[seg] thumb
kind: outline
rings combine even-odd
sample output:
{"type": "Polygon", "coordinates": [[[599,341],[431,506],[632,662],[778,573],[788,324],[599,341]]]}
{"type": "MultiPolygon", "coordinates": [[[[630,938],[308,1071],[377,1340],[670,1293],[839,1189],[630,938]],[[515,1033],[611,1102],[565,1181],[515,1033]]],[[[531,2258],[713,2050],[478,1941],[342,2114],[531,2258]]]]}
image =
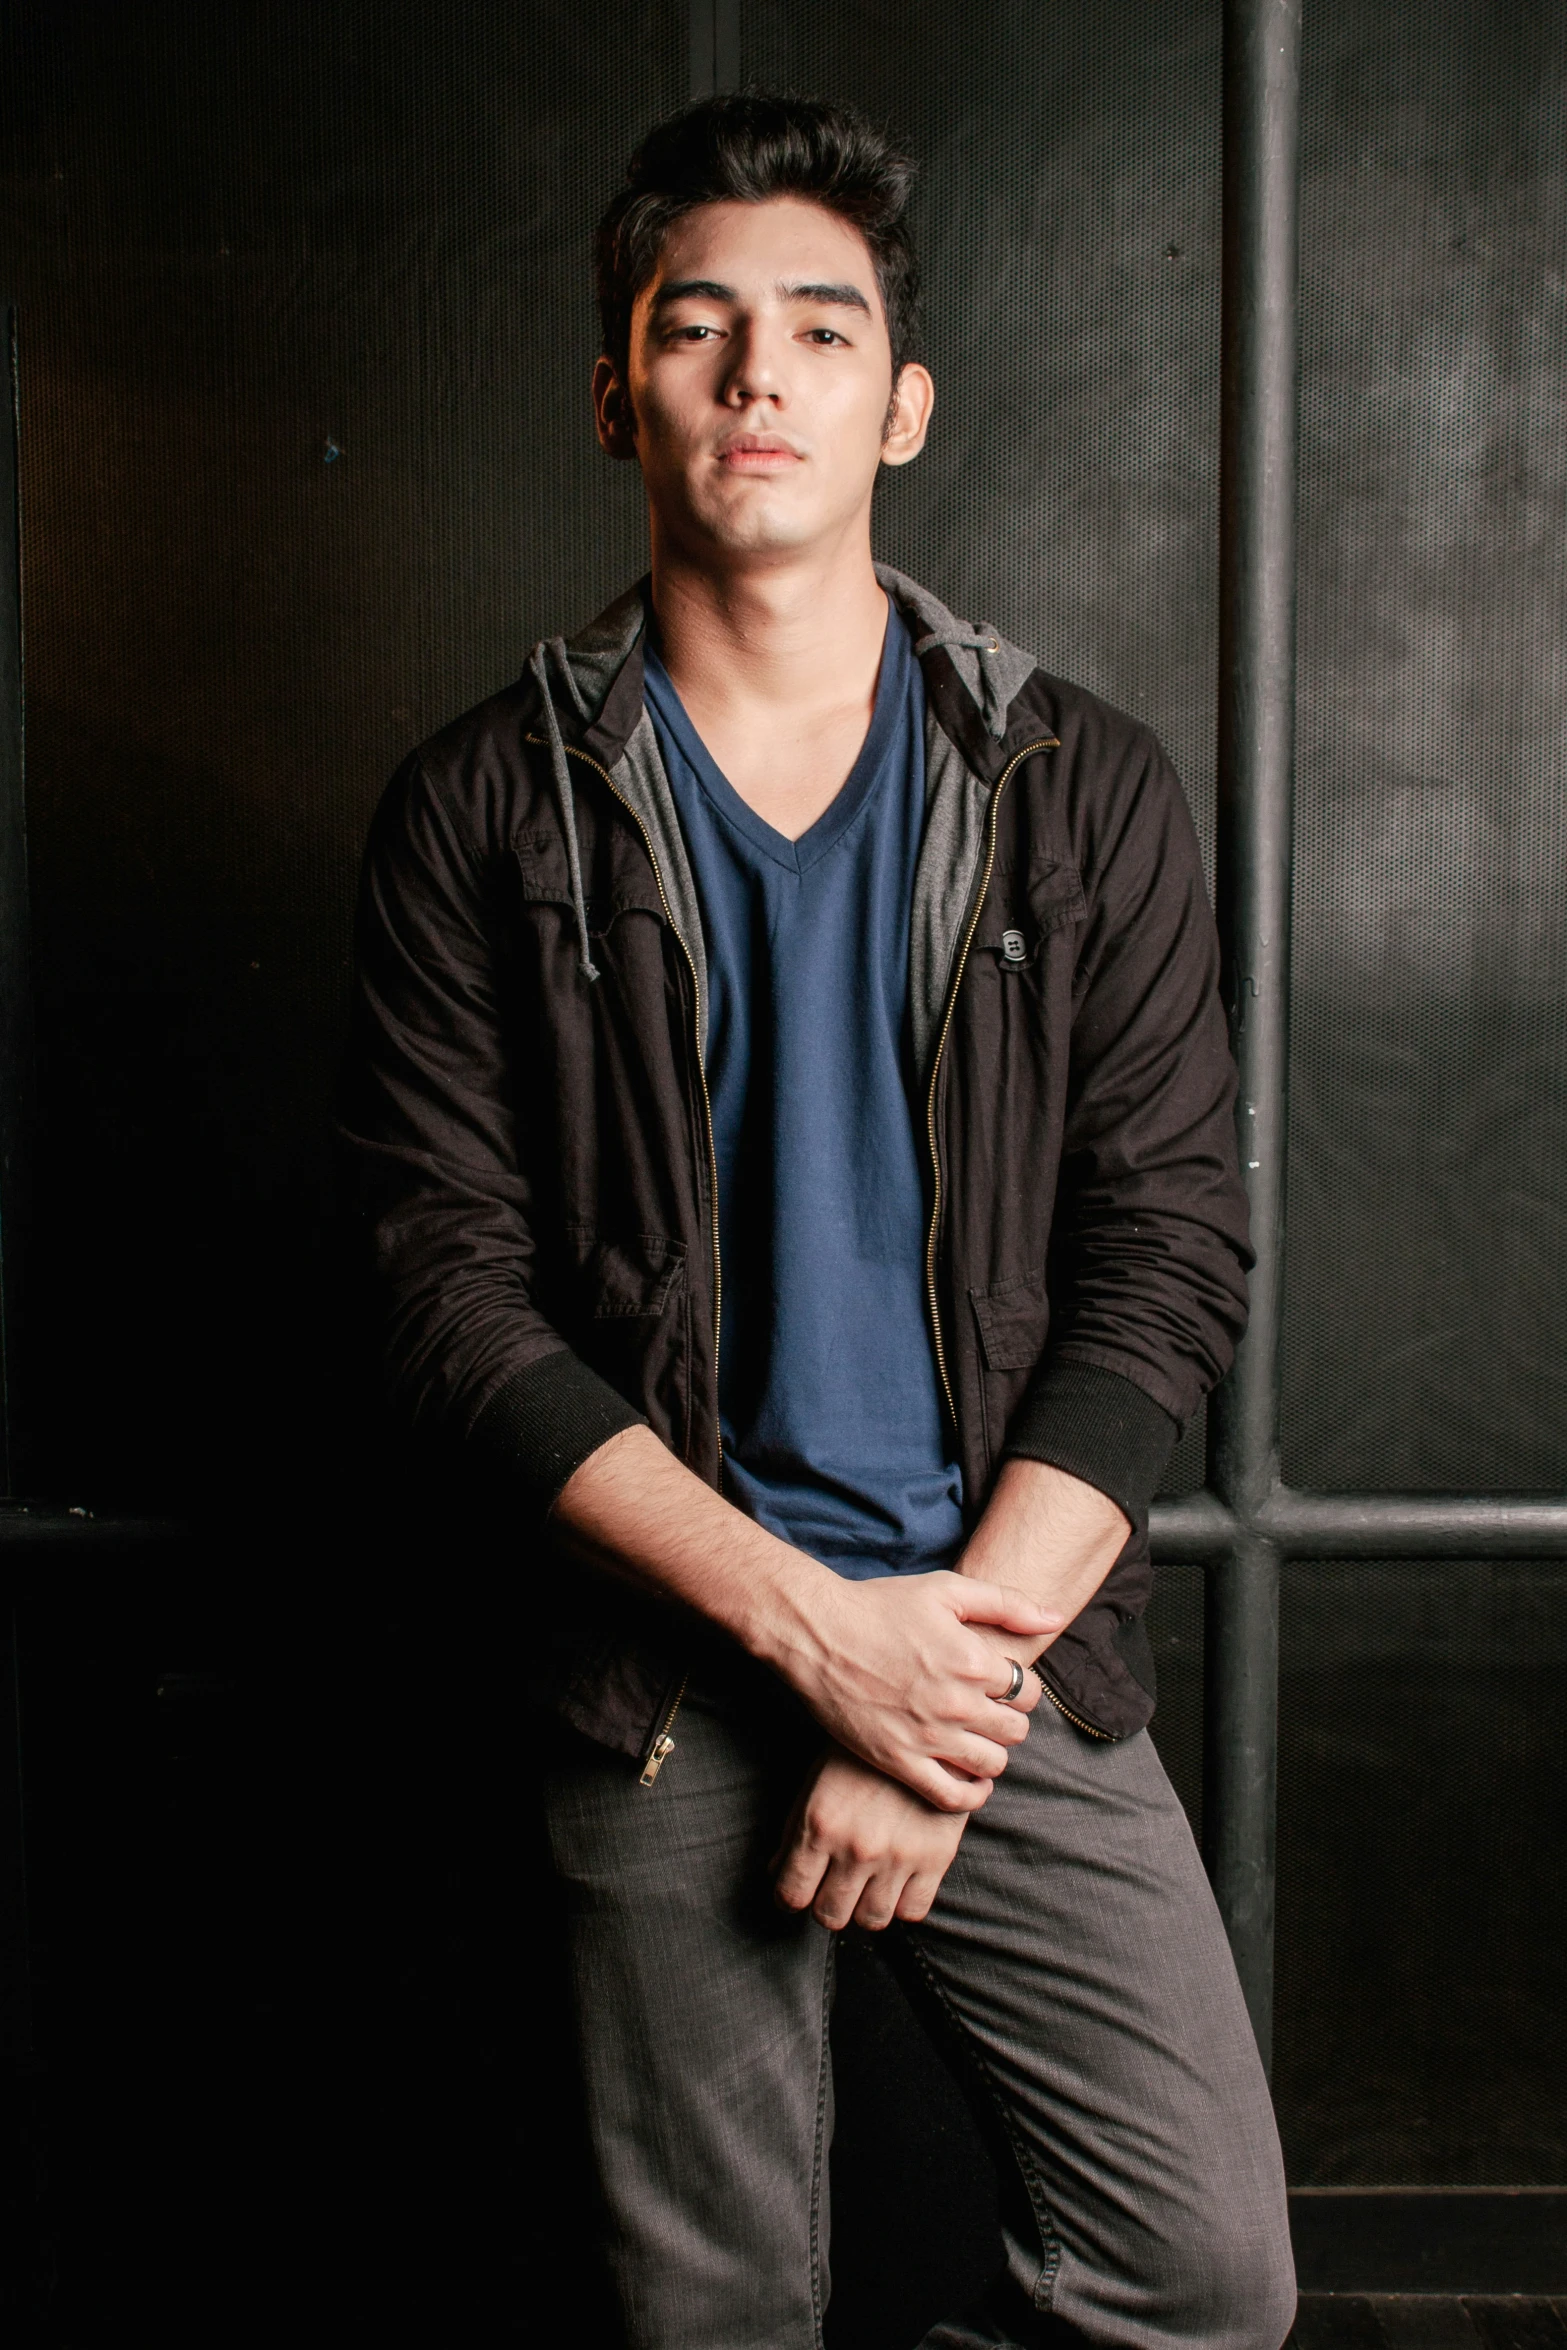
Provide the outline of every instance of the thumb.
{"type": "Polygon", "coordinates": [[[1062,1627],[1059,1615],[1017,1588],[960,1577],[963,1589],[954,1599],[955,1611],[963,1621],[988,1624],[1020,1635],[1054,1633],[1062,1627]]]}

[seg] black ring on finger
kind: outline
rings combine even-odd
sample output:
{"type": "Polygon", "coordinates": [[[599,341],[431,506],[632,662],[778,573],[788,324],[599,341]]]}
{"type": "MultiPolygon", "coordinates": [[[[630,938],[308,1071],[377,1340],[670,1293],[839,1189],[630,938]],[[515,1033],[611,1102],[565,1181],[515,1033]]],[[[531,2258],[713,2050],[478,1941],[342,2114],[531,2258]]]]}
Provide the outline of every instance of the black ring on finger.
{"type": "Polygon", "coordinates": [[[1000,1702],[1013,1703],[1023,1690],[1025,1679],[1025,1669],[1019,1661],[1008,1657],[1012,1679],[1000,1702]]]}

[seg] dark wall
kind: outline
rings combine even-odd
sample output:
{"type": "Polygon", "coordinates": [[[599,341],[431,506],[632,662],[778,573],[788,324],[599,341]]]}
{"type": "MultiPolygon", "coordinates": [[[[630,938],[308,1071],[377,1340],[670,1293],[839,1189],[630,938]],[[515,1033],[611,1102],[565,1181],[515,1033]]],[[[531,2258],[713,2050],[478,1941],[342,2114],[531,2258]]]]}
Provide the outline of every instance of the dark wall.
{"type": "MultiPolygon", "coordinates": [[[[638,129],[683,94],[687,24],[675,0],[558,11],[486,1],[7,1],[1,234],[21,319],[30,795],[43,1117],[29,1359],[37,1485],[64,1498],[198,1511],[211,1630],[100,1630],[91,1689],[159,1786],[150,1692],[162,1667],[223,1652],[266,1722],[291,1719],[298,1816],[329,1813],[343,1758],[299,1726],[376,1690],[379,1784],[409,1803],[422,1924],[409,1927],[409,2047],[495,1962],[497,1816],[461,1807],[436,1758],[457,1751],[483,1612],[433,1626],[456,1569],[437,1544],[412,1564],[353,1534],[363,1388],[333,1270],[326,1119],[346,986],[346,925],[358,844],[382,779],[408,744],[517,670],[533,637],[586,617],[642,560],[636,481],[592,445],[587,230],[638,129]],[[406,1662],[424,1640],[442,1661],[420,1698],[406,1662]]],[[[1316,0],[1306,35],[1300,763],[1285,1454],[1293,1480],[1344,1487],[1567,1486],[1563,845],[1567,432],[1563,404],[1566,9],[1473,9],[1453,0],[1316,0]]],[[[949,8],[757,0],[741,20],[744,73],[849,95],[898,120],[917,146],[938,418],[929,453],[884,492],[882,550],[1161,730],[1211,830],[1217,452],[1219,12],[1213,0],[949,8]]],[[[1471,1566],[1291,1570],[1284,1626],[1278,2091],[1297,2181],[1562,2181],[1563,1955],[1548,1861],[1562,1818],[1563,1571],[1471,1566]]],[[[1165,1691],[1156,1735],[1195,1810],[1201,1643],[1195,1572],[1173,1572],[1155,1607],[1165,1691]]],[[[508,2039],[474,1991],[462,2062],[498,2115],[508,2039]]],[[[285,2009],[305,2012],[316,1980],[287,1942],[285,2009]]],[[[60,1836],[91,1801],[60,1763],[60,1836]]],[[[1201,1478],[1201,1428],[1182,1445],[1173,1483],[1201,1478]]]]}
{"type": "Polygon", "coordinates": [[[597,455],[585,397],[597,340],[585,254],[595,209],[643,122],[682,96],[686,21],[676,4],[559,11],[474,4],[204,6],[197,0],[31,6],[9,7],[6,253],[21,316],[30,797],[43,1119],[33,1359],[37,1483],[77,1499],[175,1503],[268,1481],[309,1485],[336,1405],[322,1343],[321,1240],[330,1198],[323,1135],[346,995],[348,915],[358,851],[380,784],[410,744],[517,672],[535,635],[595,610],[643,561],[636,483],[597,455]]]}

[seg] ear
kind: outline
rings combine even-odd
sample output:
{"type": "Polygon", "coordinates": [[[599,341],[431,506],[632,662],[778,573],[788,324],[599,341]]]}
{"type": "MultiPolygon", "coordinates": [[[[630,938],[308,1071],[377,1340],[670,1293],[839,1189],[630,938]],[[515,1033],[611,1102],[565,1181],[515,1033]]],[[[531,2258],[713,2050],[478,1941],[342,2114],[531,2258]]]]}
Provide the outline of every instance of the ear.
{"type": "Polygon", "coordinates": [[[637,453],[635,443],[635,420],[628,397],[610,361],[602,355],[595,364],[592,385],[592,394],[597,432],[601,447],[611,456],[618,459],[634,459],[637,453]]]}
{"type": "Polygon", "coordinates": [[[909,361],[901,370],[895,384],[881,452],[881,463],[889,465],[904,465],[918,455],[924,446],[934,405],[934,383],[929,371],[922,365],[909,361]]]}

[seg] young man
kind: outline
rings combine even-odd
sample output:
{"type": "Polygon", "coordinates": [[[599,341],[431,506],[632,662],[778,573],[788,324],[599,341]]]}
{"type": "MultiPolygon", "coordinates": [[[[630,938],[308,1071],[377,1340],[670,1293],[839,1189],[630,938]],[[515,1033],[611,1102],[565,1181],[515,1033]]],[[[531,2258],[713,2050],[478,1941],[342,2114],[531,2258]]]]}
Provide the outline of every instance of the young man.
{"type": "Polygon", "coordinates": [[[606,451],[641,465],[650,507],[652,573],[581,636],[538,646],[522,679],[409,760],[375,818],[360,909],[358,1049],[347,1127],[364,1171],[398,1399],[507,1490],[541,1625],[533,1672],[550,1839],[567,1908],[585,2091],[627,2341],[639,2350],[803,2350],[819,2341],[827,2283],[828,2014],[834,1929],[892,1927],[968,2053],[1017,2159],[1006,2281],[933,2346],[1042,2340],[1278,2350],[1294,2306],[1281,2170],[1267,2094],[1225,1942],[1186,1823],[1149,1740],[1146,1509],[1179,1428],[1226,1366],[1244,1318],[1245,1230],[1212,923],[1181,789],[1152,736],[871,558],[876,477],[918,456],[932,415],[932,378],[914,358],[907,163],[859,118],[817,104],[744,96],[701,105],[651,134],[600,228],[597,424],[606,451]]]}

